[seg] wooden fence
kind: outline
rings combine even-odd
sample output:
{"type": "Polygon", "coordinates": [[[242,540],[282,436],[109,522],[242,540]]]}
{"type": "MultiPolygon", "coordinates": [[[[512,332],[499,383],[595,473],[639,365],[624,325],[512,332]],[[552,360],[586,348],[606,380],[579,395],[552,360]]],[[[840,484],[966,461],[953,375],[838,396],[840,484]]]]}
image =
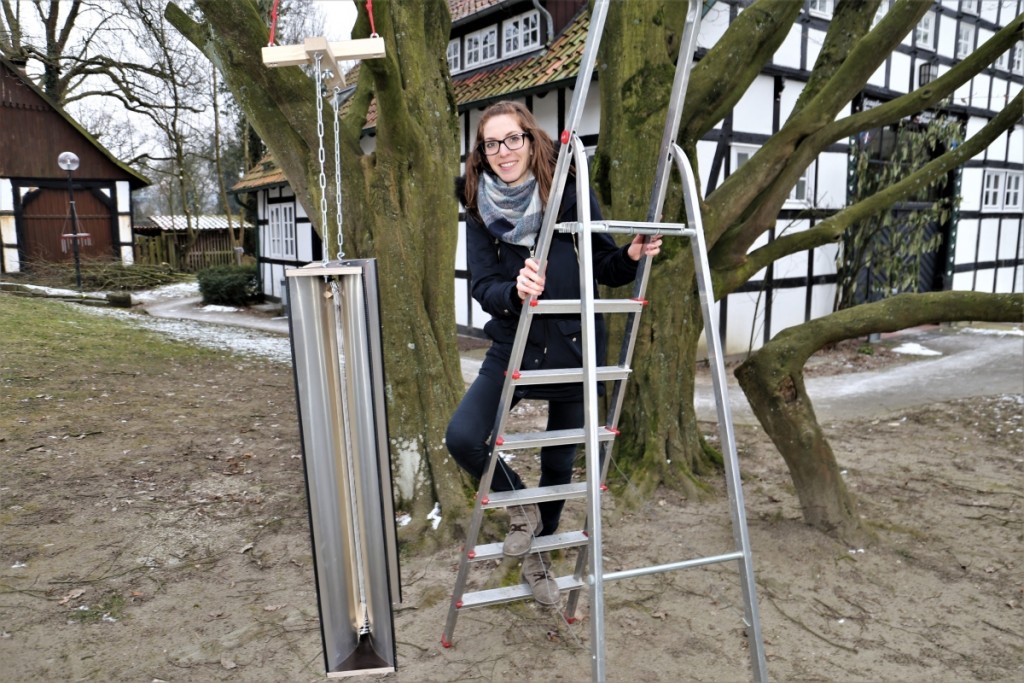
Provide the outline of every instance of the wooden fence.
{"type": "Polygon", "coordinates": [[[239,258],[227,231],[203,231],[198,234],[195,242],[191,248],[187,248],[187,234],[165,232],[152,236],[136,234],[134,244],[135,262],[140,264],[155,265],[166,263],[176,270],[193,273],[210,267],[237,264],[239,258]]]}

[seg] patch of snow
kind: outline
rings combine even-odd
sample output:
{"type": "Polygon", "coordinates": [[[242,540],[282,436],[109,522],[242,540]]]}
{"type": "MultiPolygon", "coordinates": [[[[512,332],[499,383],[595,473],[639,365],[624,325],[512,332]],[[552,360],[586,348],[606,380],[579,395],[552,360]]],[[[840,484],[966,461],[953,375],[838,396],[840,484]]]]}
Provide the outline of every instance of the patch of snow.
{"type": "Polygon", "coordinates": [[[974,334],[1000,336],[1020,336],[1024,337],[1024,328],[1017,327],[1004,329],[994,328],[963,328],[963,331],[974,334]]]}
{"type": "Polygon", "coordinates": [[[199,291],[198,282],[194,281],[175,283],[152,289],[132,293],[133,302],[147,303],[171,299],[189,298],[199,296],[199,291]]]}
{"type": "Polygon", "coordinates": [[[92,307],[83,307],[76,309],[89,314],[115,317],[140,327],[174,339],[206,348],[231,351],[236,353],[255,356],[283,363],[291,363],[292,359],[290,342],[288,337],[255,329],[197,321],[161,318],[142,315],[123,309],[92,307]]]}
{"type": "Polygon", "coordinates": [[[27,289],[43,293],[52,296],[64,296],[71,297],[86,296],[100,298],[105,298],[108,293],[104,291],[98,292],[80,292],[76,290],[48,287],[23,283],[15,283],[27,289]]]}
{"type": "Polygon", "coordinates": [[[211,304],[209,305],[202,306],[200,310],[207,312],[238,312],[240,309],[236,307],[221,305],[213,305],[211,304]]]}
{"type": "Polygon", "coordinates": [[[905,343],[891,350],[895,353],[908,355],[929,356],[942,356],[941,352],[933,350],[916,343],[905,343]]]}
{"type": "Polygon", "coordinates": [[[412,519],[409,514],[401,514],[396,518],[396,522],[400,528],[408,525],[412,519]]]}
{"type": "Polygon", "coordinates": [[[435,531],[437,529],[442,519],[441,515],[441,511],[440,504],[436,502],[431,512],[427,516],[427,521],[432,521],[432,527],[435,531]]]}

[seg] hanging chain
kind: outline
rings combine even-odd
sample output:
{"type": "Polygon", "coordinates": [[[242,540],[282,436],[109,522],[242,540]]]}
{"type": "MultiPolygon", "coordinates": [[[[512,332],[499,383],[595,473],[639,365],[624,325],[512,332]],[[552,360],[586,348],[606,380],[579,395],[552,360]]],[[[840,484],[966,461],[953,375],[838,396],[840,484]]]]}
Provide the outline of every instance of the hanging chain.
{"type": "Polygon", "coordinates": [[[315,66],[316,88],[318,149],[320,202],[322,253],[322,260],[325,268],[329,260],[328,247],[328,234],[326,188],[324,130],[322,92],[322,71],[321,67],[322,55],[318,52],[315,56],[315,66]]]}
{"type": "Polygon", "coordinates": [[[336,260],[341,261],[344,256],[343,248],[342,215],[342,197],[340,144],[339,121],[339,113],[341,93],[341,89],[335,85],[332,101],[334,118],[333,118],[335,178],[336,195],[335,199],[337,231],[336,235],[337,249],[336,260]]]}

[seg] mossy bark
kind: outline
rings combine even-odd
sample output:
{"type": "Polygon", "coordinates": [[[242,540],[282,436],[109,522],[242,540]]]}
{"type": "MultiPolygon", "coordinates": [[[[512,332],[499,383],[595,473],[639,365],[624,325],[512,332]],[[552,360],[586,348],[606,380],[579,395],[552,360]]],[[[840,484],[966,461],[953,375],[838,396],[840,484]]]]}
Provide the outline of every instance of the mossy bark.
{"type": "Polygon", "coordinates": [[[856,501],[843,482],[834,452],[818,422],[804,383],[803,368],[809,356],[827,345],[873,333],[890,332],[927,323],[962,321],[1021,322],[1024,318],[1024,294],[988,294],[973,292],[941,292],[922,294],[906,294],[845,310],[783,331],[749,357],[735,373],[755,415],[784,458],[794,483],[805,523],[850,542],[863,542],[870,536],[857,512],[856,501]]]}
{"type": "MultiPolygon", "coordinates": [[[[458,172],[457,112],[444,57],[451,23],[445,0],[426,0],[414,3],[380,0],[374,4],[375,28],[385,41],[386,57],[360,63],[357,87],[340,124],[343,208],[343,251],[346,258],[377,258],[379,271],[389,428],[398,507],[412,514],[413,522],[402,529],[402,536],[423,541],[429,511],[438,500],[449,523],[467,515],[463,496],[464,479],[448,455],[443,440],[447,420],[464,388],[456,344],[451,268],[457,240],[458,210],[450,181],[458,172]],[[360,141],[370,105],[375,105],[375,151],[363,153],[360,141]]],[[[170,3],[164,15],[214,62],[252,125],[264,140],[334,256],[337,234],[332,161],[328,161],[327,222],[321,220],[315,83],[297,67],[269,68],[262,65],[261,48],[267,44],[268,28],[252,0],[196,0],[201,24],[170,3]]],[[[330,102],[324,101],[324,143],[328,159],[333,159],[334,138],[330,102]]],[[[354,38],[370,35],[365,5],[357,3],[360,14],[353,31],[354,38]]]]}

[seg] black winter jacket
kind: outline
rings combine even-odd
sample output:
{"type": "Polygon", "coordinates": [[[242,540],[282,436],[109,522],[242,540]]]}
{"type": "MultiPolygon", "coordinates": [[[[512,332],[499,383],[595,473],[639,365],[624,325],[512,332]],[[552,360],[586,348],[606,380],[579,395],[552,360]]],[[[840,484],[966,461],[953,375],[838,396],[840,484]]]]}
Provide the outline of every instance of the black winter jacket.
{"type": "MultiPolygon", "coordinates": [[[[473,297],[492,318],[485,324],[484,331],[493,342],[485,357],[480,373],[502,381],[509,362],[522,307],[516,288],[516,280],[526,259],[532,255],[528,247],[504,243],[490,233],[476,214],[466,212],[466,250],[473,297]]],[[[579,316],[555,316],[543,315],[534,317],[520,370],[582,367],[581,323],[579,316]]],[[[576,234],[556,232],[548,251],[545,288],[541,299],[581,299],[576,234]]],[[[596,283],[614,287],[625,285],[635,280],[638,264],[627,255],[628,244],[620,248],[606,233],[594,233],[592,237],[592,253],[596,283]]],[[[578,400],[583,396],[580,384],[525,386],[516,394],[526,398],[578,400]]],[[[569,181],[564,189],[558,222],[578,221],[576,185],[569,181]]],[[[596,346],[598,362],[603,364],[606,353],[607,336],[603,320],[598,314],[596,346]]],[[[601,215],[595,194],[590,191],[591,220],[601,220],[601,215]]],[[[464,178],[456,181],[456,194],[464,204],[464,178]]]]}

